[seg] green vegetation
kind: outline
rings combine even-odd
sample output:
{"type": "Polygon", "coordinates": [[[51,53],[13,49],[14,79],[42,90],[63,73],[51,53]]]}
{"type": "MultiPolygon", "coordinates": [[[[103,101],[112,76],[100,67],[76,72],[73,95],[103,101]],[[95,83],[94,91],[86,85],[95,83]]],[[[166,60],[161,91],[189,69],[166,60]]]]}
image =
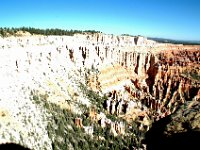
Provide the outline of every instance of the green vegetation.
{"type": "MultiPolygon", "coordinates": [[[[35,104],[43,108],[49,117],[48,120],[47,131],[50,138],[52,142],[52,146],[54,150],[72,149],[79,149],[83,150],[92,149],[128,149],[133,149],[133,145],[135,147],[139,147],[141,142],[140,137],[136,137],[136,132],[139,132],[135,129],[136,125],[133,121],[132,130],[126,132],[130,135],[124,136],[119,136],[115,137],[111,134],[110,129],[110,125],[105,128],[101,128],[99,124],[91,121],[85,114],[78,115],[73,113],[68,110],[60,108],[58,105],[51,103],[47,101],[48,95],[39,95],[32,93],[32,98],[35,104]],[[82,118],[84,126],[92,126],[94,131],[92,136],[88,134],[86,134],[83,128],[80,128],[75,125],[74,121],[76,117],[82,118]]],[[[96,103],[98,101],[103,99],[99,95],[91,91],[85,91],[92,102],[95,102],[98,107],[101,103],[96,103]]]]}
{"type": "Polygon", "coordinates": [[[183,73],[183,75],[184,75],[189,78],[196,81],[200,81],[200,75],[197,70],[199,70],[199,68],[195,68],[197,69],[187,70],[186,69],[183,73]]]}
{"type": "Polygon", "coordinates": [[[121,36],[126,36],[135,37],[133,35],[127,34],[121,34],[121,36]]]}
{"type": "Polygon", "coordinates": [[[92,90],[88,89],[84,84],[80,83],[80,88],[81,90],[86,96],[90,101],[91,103],[97,107],[97,111],[100,112],[100,111],[104,112],[103,104],[104,104],[107,99],[107,97],[105,95],[102,97],[97,93],[92,90]]]}
{"type": "Polygon", "coordinates": [[[31,34],[49,35],[58,35],[62,36],[63,35],[73,36],[73,35],[78,33],[81,34],[88,33],[92,34],[97,33],[101,33],[100,31],[90,30],[80,31],[82,30],[67,30],[55,28],[56,29],[43,29],[28,27],[12,28],[2,28],[1,26],[0,31],[0,36],[5,37],[9,35],[17,35],[15,34],[19,31],[28,32],[31,34]]]}

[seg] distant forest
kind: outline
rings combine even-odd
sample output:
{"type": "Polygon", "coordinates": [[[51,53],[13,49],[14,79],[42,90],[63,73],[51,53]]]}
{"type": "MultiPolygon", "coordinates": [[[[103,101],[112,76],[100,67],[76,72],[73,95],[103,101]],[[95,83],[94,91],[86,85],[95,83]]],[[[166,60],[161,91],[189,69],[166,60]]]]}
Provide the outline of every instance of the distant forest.
{"type": "Polygon", "coordinates": [[[53,28],[49,29],[43,29],[28,27],[11,28],[5,28],[7,27],[3,28],[1,26],[0,31],[0,36],[5,37],[12,35],[17,35],[15,34],[19,31],[28,32],[33,35],[33,34],[40,35],[65,35],[72,36],[77,33],[83,34],[86,33],[90,33],[92,34],[97,33],[101,33],[100,31],[90,30],[80,31],[82,30],[66,30],[55,28],[54,30],[53,28]]]}
{"type": "Polygon", "coordinates": [[[160,43],[170,43],[177,44],[192,45],[200,45],[200,41],[196,41],[182,40],[176,40],[170,39],[160,38],[156,38],[148,37],[148,39],[153,40],[160,43]]]}

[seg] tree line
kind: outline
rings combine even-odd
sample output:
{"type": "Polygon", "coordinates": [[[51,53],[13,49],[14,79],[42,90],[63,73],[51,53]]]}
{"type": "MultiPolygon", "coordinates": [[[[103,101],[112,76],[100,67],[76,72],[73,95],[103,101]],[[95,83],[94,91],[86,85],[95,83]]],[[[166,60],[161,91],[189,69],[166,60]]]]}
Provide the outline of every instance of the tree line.
{"type": "Polygon", "coordinates": [[[55,28],[50,28],[44,29],[29,27],[10,28],[4,27],[5,28],[1,27],[0,28],[0,36],[5,37],[6,37],[10,35],[17,35],[15,34],[19,31],[28,32],[33,35],[35,34],[38,35],[47,35],[45,36],[52,35],[56,35],[63,36],[61,35],[73,36],[73,35],[78,33],[81,34],[88,33],[92,34],[97,33],[101,33],[103,32],[92,30],[84,30],[86,31],[78,30],[67,30],[55,28]]]}

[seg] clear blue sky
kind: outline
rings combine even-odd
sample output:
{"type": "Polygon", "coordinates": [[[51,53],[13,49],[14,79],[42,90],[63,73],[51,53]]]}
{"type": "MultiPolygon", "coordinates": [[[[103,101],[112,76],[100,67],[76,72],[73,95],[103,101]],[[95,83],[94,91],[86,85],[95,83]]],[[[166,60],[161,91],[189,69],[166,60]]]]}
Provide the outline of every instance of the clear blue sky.
{"type": "Polygon", "coordinates": [[[105,33],[120,34],[125,33],[135,35],[141,35],[155,37],[159,37],[176,39],[195,40],[200,40],[200,0],[53,0],[0,0],[0,27],[20,27],[24,26],[28,27],[49,28],[76,29],[84,30],[91,29],[101,31],[105,33]]]}

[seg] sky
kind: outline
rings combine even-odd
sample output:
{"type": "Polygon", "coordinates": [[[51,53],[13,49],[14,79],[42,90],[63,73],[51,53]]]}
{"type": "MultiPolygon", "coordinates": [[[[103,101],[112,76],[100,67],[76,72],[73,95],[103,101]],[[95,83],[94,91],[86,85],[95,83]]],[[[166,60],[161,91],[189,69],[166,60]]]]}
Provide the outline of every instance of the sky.
{"type": "Polygon", "coordinates": [[[155,37],[185,40],[200,40],[200,0],[53,0],[0,0],[0,27],[20,27],[24,26],[26,27],[49,28],[58,28],[70,30],[70,29],[87,30],[94,30],[109,34],[113,34],[118,35],[122,34],[139,35],[150,37],[155,37]]]}

